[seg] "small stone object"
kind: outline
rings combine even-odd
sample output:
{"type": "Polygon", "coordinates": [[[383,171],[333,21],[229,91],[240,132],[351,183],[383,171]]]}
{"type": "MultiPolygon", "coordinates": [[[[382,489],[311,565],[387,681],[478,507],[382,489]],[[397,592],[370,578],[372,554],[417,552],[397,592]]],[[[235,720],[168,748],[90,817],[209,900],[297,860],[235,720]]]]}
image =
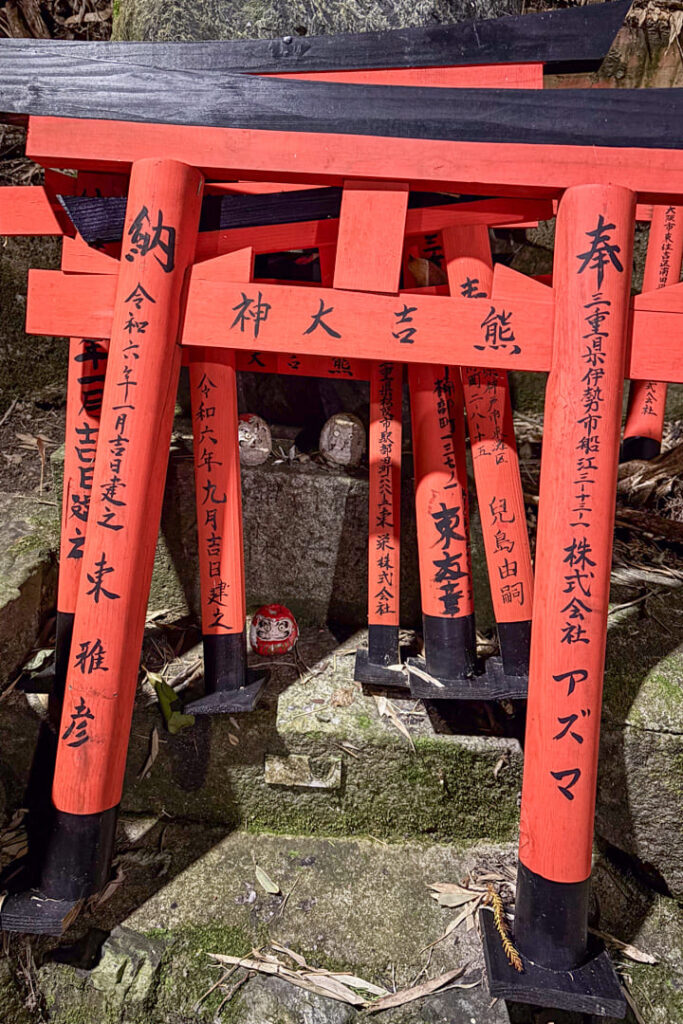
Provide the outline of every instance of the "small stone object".
{"type": "Polygon", "coordinates": [[[239,414],[238,434],[241,465],[253,466],[260,465],[266,462],[271,453],[272,447],[271,433],[267,423],[260,416],[250,413],[239,414]]]}
{"type": "Polygon", "coordinates": [[[298,627],[293,613],[283,605],[277,604],[261,606],[253,616],[250,628],[250,643],[253,650],[261,656],[271,657],[291,651],[297,642],[299,634],[298,627]]]}
{"type": "Polygon", "coordinates": [[[320,437],[319,448],[325,459],[331,464],[348,467],[358,467],[366,447],[365,431],[362,423],[355,415],[348,413],[337,413],[328,419],[324,425],[320,437]]]}

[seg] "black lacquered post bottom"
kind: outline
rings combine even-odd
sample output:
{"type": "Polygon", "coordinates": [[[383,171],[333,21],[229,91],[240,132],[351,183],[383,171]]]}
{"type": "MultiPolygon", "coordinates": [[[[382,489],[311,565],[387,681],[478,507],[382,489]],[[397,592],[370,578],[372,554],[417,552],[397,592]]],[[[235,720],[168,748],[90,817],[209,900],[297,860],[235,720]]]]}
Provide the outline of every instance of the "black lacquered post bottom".
{"type": "Polygon", "coordinates": [[[623,439],[620,452],[620,463],[635,460],[649,460],[654,458],[660,454],[661,447],[660,442],[648,437],[628,437],[623,439]]]}
{"type": "Polygon", "coordinates": [[[72,919],[81,901],[102,889],[110,877],[118,807],[102,812],[84,815],[77,815],[55,810],[43,857],[39,884],[37,888],[8,894],[0,909],[0,926],[2,930],[33,934],[61,935],[72,919]]]}
{"type": "Polygon", "coordinates": [[[376,687],[408,690],[409,686],[403,665],[399,641],[399,626],[368,624],[368,648],[357,650],[354,672],[354,679],[369,687],[376,687]]]}
{"type": "Polygon", "coordinates": [[[491,912],[481,911],[485,957],[491,995],[512,1001],[603,1016],[624,1017],[626,1010],[626,1003],[614,968],[608,955],[599,943],[589,940],[587,924],[590,878],[578,883],[560,883],[543,878],[519,862],[513,942],[523,961],[524,971],[519,973],[507,960],[491,912]]]}
{"type": "Polygon", "coordinates": [[[184,712],[195,715],[210,715],[247,712],[254,709],[270,674],[267,670],[248,668],[247,660],[246,635],[242,632],[234,634],[203,636],[205,695],[185,706],[184,712]]]}
{"type": "Polygon", "coordinates": [[[483,909],[480,914],[489,991],[492,997],[519,1003],[622,1019],[626,1013],[626,1003],[614,968],[606,951],[598,946],[588,951],[584,963],[572,970],[552,970],[532,962],[520,951],[524,971],[519,972],[508,962],[491,912],[483,909]]]}
{"type": "Polygon", "coordinates": [[[482,670],[477,663],[475,622],[474,614],[453,619],[424,615],[423,620],[425,658],[408,658],[407,664],[411,697],[434,700],[478,700],[525,699],[527,694],[527,675],[507,675],[501,659],[489,658],[482,670]]]}

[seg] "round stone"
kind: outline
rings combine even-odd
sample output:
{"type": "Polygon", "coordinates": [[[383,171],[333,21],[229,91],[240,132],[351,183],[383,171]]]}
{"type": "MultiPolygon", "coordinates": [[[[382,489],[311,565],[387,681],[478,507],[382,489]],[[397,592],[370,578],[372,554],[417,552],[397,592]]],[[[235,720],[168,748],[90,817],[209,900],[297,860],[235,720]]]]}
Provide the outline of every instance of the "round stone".
{"type": "Polygon", "coordinates": [[[272,447],[271,433],[267,423],[260,416],[250,413],[239,414],[238,434],[240,455],[240,461],[241,465],[253,466],[260,465],[266,462],[271,453],[272,447]]]}
{"type": "Polygon", "coordinates": [[[337,413],[328,419],[322,428],[319,445],[320,451],[326,460],[331,464],[348,467],[358,467],[366,447],[365,431],[362,423],[358,417],[349,413],[337,413]]]}

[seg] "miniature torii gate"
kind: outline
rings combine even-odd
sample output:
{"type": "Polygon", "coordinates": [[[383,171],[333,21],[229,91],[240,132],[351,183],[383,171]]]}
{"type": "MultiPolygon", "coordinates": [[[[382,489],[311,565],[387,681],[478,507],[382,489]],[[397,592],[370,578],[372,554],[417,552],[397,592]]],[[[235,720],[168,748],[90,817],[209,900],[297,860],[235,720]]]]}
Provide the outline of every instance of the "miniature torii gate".
{"type": "MultiPolygon", "coordinates": [[[[454,621],[455,637],[443,652],[432,636],[427,638],[427,649],[447,670],[438,674],[451,678],[460,667],[470,672],[438,689],[440,698],[525,697],[532,582],[528,537],[522,511],[522,489],[510,425],[500,422],[511,414],[507,389],[494,373],[470,370],[464,386],[474,443],[476,479],[487,505],[492,501],[491,486],[506,498],[510,509],[518,512],[518,525],[508,539],[508,552],[515,546],[514,581],[495,586],[500,558],[496,552],[495,530],[484,529],[494,586],[493,590],[505,670],[496,659],[486,676],[479,680],[471,676],[474,660],[474,635],[472,614],[460,619],[443,613],[436,619],[445,626],[454,621]],[[505,591],[514,585],[520,598],[506,602],[505,591]],[[492,463],[488,473],[481,471],[480,456],[492,463]],[[467,622],[466,636],[459,623],[467,622]]],[[[335,363],[310,357],[271,357],[259,352],[237,363],[241,368],[314,375],[319,373],[369,379],[374,389],[370,444],[371,506],[370,564],[379,563],[369,575],[370,650],[358,652],[357,677],[362,681],[399,687],[407,685],[397,663],[398,657],[398,620],[400,429],[400,378],[397,368],[385,362],[375,374],[369,361],[335,359],[335,363]],[[382,448],[386,443],[386,424],[380,428],[380,393],[389,383],[394,396],[391,434],[393,476],[387,482],[382,448]],[[378,526],[383,536],[384,551],[377,555],[378,526]],[[387,589],[388,567],[393,580],[387,589]],[[387,627],[387,611],[394,622],[387,627]],[[394,657],[388,661],[393,642],[394,657]]],[[[440,239],[433,229],[445,227],[448,256],[458,243],[475,258],[479,247],[479,276],[467,279],[483,295],[485,265],[489,262],[487,225],[525,223],[532,217],[550,216],[549,203],[541,200],[479,200],[408,210],[394,218],[397,229],[391,239],[356,232],[358,220],[370,225],[382,219],[376,204],[391,201],[391,192],[369,188],[353,196],[353,206],[345,195],[338,224],[329,221],[280,224],[276,230],[279,247],[302,248],[302,236],[309,242],[331,237],[330,228],[337,228],[348,277],[358,267],[373,266],[390,275],[392,291],[397,288],[405,230],[410,241],[416,229],[440,239]]],[[[217,580],[210,575],[210,559],[202,557],[202,598],[207,689],[218,695],[192,705],[192,712],[251,710],[261,686],[254,679],[247,689],[244,651],[230,661],[216,649],[241,644],[241,613],[227,614],[212,596],[217,580]],[[231,621],[228,643],[214,638],[225,635],[225,620],[231,621]]],[[[459,381],[443,369],[424,367],[421,376],[432,373],[432,386],[427,388],[417,379],[413,386],[414,396],[421,395],[422,425],[414,433],[419,442],[418,467],[430,459],[442,477],[447,500],[456,477],[455,453],[450,422],[463,419],[451,413],[440,421],[438,408],[445,399],[434,392],[434,383],[458,395],[459,381]]],[[[221,494],[235,494],[227,479],[230,452],[235,451],[236,439],[228,417],[217,436],[212,432],[212,448],[206,457],[206,445],[197,448],[197,494],[212,482],[221,494]]],[[[444,585],[438,583],[439,571],[428,560],[439,535],[426,514],[418,518],[420,549],[428,566],[421,574],[424,606],[442,599],[444,585]]],[[[66,238],[63,270],[98,270],[115,274],[119,264],[66,238]]],[[[251,228],[223,229],[218,240],[202,238],[202,249],[234,250],[251,237],[258,245],[273,246],[272,230],[251,228]]],[[[210,367],[207,354],[191,359],[191,370],[198,377],[192,392],[198,403],[193,415],[203,420],[207,412],[195,392],[209,389],[216,399],[221,367],[210,367]]],[[[225,560],[218,580],[233,593],[241,593],[240,577],[241,553],[238,545],[225,560]]],[[[335,246],[331,242],[320,246],[323,282],[332,283],[335,246]]],[[[459,424],[458,484],[465,497],[464,438],[459,424]]],[[[462,534],[463,568],[458,570],[458,578],[465,578],[468,559],[466,534],[462,534]]],[[[72,204],[67,198],[65,205],[88,217],[88,206],[78,199],[72,204]]],[[[210,528],[204,542],[215,547],[215,535],[210,528]]],[[[398,201],[405,206],[407,192],[399,188],[398,201]]],[[[200,503],[197,511],[201,530],[205,512],[200,503]]],[[[419,673],[416,690],[424,688],[424,672],[419,673]]],[[[109,213],[117,219],[119,211],[108,202],[109,213]]],[[[239,218],[239,206],[231,199],[230,208],[239,218]]],[[[234,507],[234,522],[240,521],[239,506],[234,507]]],[[[232,394],[232,386],[226,381],[226,393],[232,394]]],[[[212,419],[218,408],[212,400],[212,419]]],[[[107,224],[98,227],[107,236],[107,224]]],[[[199,423],[200,433],[208,425],[199,423]]],[[[364,284],[369,284],[364,268],[364,284]]]]}
{"type": "MultiPolygon", "coordinates": [[[[605,954],[588,955],[586,927],[599,720],[623,378],[683,380],[675,343],[649,351],[652,334],[676,340],[682,298],[680,285],[637,297],[629,327],[629,279],[636,194],[658,202],[683,200],[679,99],[668,94],[634,98],[625,90],[606,100],[593,95],[576,145],[555,144],[550,116],[563,101],[538,98],[533,124],[525,119],[523,94],[504,97],[522,107],[518,143],[508,143],[503,160],[493,128],[472,142],[453,141],[464,127],[419,127],[412,138],[380,113],[360,135],[309,128],[256,130],[92,122],[67,134],[59,118],[32,121],[29,151],[56,165],[74,162],[132,169],[119,279],[93,276],[34,274],[28,313],[31,331],[112,338],[100,429],[108,444],[125,444],[121,469],[129,471],[130,500],[112,528],[90,523],[83,554],[89,589],[80,591],[73,637],[78,646],[95,642],[120,655],[121,675],[110,682],[106,663],[82,678],[70,669],[54,788],[59,823],[45,874],[65,898],[69,887],[80,894],[99,875],[119,796],[123,762],[113,740],[130,721],[142,607],[140,592],[146,595],[163,485],[160,456],[170,435],[179,353],[176,341],[220,349],[254,348],[256,321],[236,333],[223,313],[255,298],[236,280],[208,279],[195,271],[186,285],[195,245],[202,181],[195,162],[224,174],[235,167],[272,179],[418,181],[434,188],[468,183],[475,192],[563,194],[559,207],[553,292],[501,268],[494,275],[490,299],[406,296],[275,285],[258,286],[269,315],[257,321],[259,350],[366,358],[512,369],[550,370],[545,427],[527,737],[515,939],[524,957],[525,974],[514,975],[487,931],[488,966],[494,995],[611,1015],[624,1012],[619,990],[605,954]],[[604,103],[608,111],[635,114],[626,122],[636,146],[619,148],[618,132],[604,127],[604,103]],[[142,309],[147,320],[144,341],[132,352],[124,323],[142,309]],[[655,111],[662,111],[668,148],[654,148],[655,111]],[[393,337],[407,307],[410,311],[411,343],[393,337]],[[115,610],[124,590],[131,595],[126,622],[120,622],[115,610]],[[121,404],[128,405],[124,434],[117,427],[121,404]],[[569,449],[572,459],[553,458],[569,449]]],[[[95,491],[107,483],[109,452],[99,445],[94,472],[95,491]]],[[[12,897],[2,908],[3,924],[28,918],[12,897]]],[[[474,94],[484,116],[502,108],[500,99],[474,94]]],[[[416,90],[391,89],[401,103],[420,100],[416,90]]],[[[50,915],[49,900],[33,913],[50,915]]],[[[221,265],[234,267],[233,253],[221,265]]]]}
{"type": "MultiPolygon", "coordinates": [[[[504,548],[494,538],[497,532],[484,523],[484,536],[503,661],[489,658],[483,679],[475,679],[476,653],[470,570],[462,415],[453,417],[453,404],[461,414],[462,396],[457,370],[455,378],[440,370],[423,368],[421,374],[411,373],[411,387],[415,394],[414,408],[422,421],[416,453],[418,476],[434,481],[436,472],[442,473],[443,498],[453,498],[447,491],[460,487],[463,525],[457,551],[445,553],[434,563],[427,551],[443,539],[427,514],[419,518],[426,662],[409,662],[414,693],[424,696],[437,689],[440,698],[526,697],[532,590],[531,560],[523,508],[521,483],[512,428],[510,402],[505,375],[471,369],[464,374],[464,395],[474,439],[475,474],[482,501],[487,508],[493,497],[491,487],[509,507],[515,524],[508,525],[504,548]],[[436,426],[446,420],[459,425],[453,437],[453,429],[436,426]],[[505,571],[508,582],[500,583],[495,577],[505,571]],[[515,557],[512,561],[504,556],[515,548],[515,557]],[[448,391],[434,396],[434,387],[448,391]]],[[[370,479],[371,518],[382,527],[381,542],[374,530],[369,537],[369,641],[367,654],[363,649],[357,657],[356,675],[361,681],[399,687],[404,685],[398,641],[399,597],[400,392],[395,379],[397,368],[386,363],[369,370],[372,396],[370,479]],[[379,426],[380,411],[388,409],[379,396],[391,389],[393,404],[391,419],[383,418],[384,427],[379,426]],[[372,448],[389,443],[393,449],[390,471],[386,458],[372,448]],[[384,544],[384,552],[374,551],[378,543],[384,544]]],[[[243,586],[228,583],[220,576],[209,577],[218,560],[239,576],[243,574],[241,549],[235,538],[241,537],[241,508],[238,495],[231,520],[236,528],[228,531],[222,554],[204,508],[197,509],[201,533],[202,609],[207,697],[192,706],[194,713],[252,709],[265,679],[248,676],[243,634],[238,624],[243,617],[243,586]],[[217,589],[229,591],[232,599],[224,603],[217,589]]],[[[85,535],[89,489],[80,485],[73,496],[67,494],[65,516],[78,518],[75,537],[68,537],[63,522],[57,626],[56,678],[53,705],[59,705],[70,643],[80,564],[85,535]]],[[[542,86],[542,62],[523,65],[511,63],[473,68],[445,67],[431,71],[430,85],[542,86]]],[[[421,83],[427,78],[424,70],[334,72],[336,80],[370,81],[376,84],[421,83]]],[[[483,295],[488,283],[488,241],[480,234],[467,236],[480,276],[462,281],[463,293],[483,295]]],[[[389,247],[370,262],[375,265],[374,289],[394,291],[398,283],[398,249],[392,254],[389,247]]],[[[75,436],[67,439],[65,479],[69,484],[70,472],[89,482],[92,472],[82,464],[82,446],[75,436]]],[[[319,189],[295,197],[299,217],[307,215],[302,210],[339,213],[334,207],[335,196],[330,196],[332,211],[319,189]]],[[[311,230],[321,255],[321,263],[334,267],[322,254],[331,247],[329,224],[309,222],[299,228],[305,237],[311,230]]],[[[500,223],[501,202],[480,201],[468,214],[471,222],[500,223]]],[[[260,234],[234,228],[220,236],[216,250],[239,249],[239,239],[253,246],[260,234]]],[[[376,189],[356,198],[356,218],[372,223],[378,213],[376,189]]],[[[94,354],[95,363],[103,362],[102,349],[84,348],[74,339],[71,363],[82,363],[94,354]]],[[[222,202],[214,221],[239,224],[241,211],[234,197],[224,218],[226,202],[222,202]]],[[[94,226],[87,207],[78,198],[64,204],[81,215],[80,226],[91,234],[94,226]]],[[[220,446],[225,452],[225,474],[234,473],[234,438],[225,435],[220,446]]],[[[361,255],[368,264],[368,253],[360,254],[358,264],[348,258],[344,272],[347,286],[357,275],[361,255]]],[[[282,229],[278,232],[281,246],[301,246],[302,239],[282,229]]],[[[125,201],[118,205],[105,200],[109,217],[124,219],[125,201]]],[[[433,227],[442,227],[450,219],[438,220],[441,211],[434,209],[422,213],[433,227]]],[[[209,465],[197,466],[197,488],[200,476],[213,476],[213,464],[222,465],[209,454],[209,465]]],[[[354,234],[348,195],[342,233],[354,234]]],[[[196,391],[205,377],[200,359],[191,361],[197,375],[196,391]]],[[[452,223],[470,222],[462,217],[469,204],[460,204],[452,223]]],[[[73,365],[72,388],[89,379],[85,373],[77,374],[73,365]]],[[[95,394],[101,398],[103,372],[91,377],[97,384],[95,394]]],[[[448,232],[449,250],[457,251],[457,234],[448,232]]],[[[214,430],[203,424],[214,446],[219,445],[214,430]]],[[[234,382],[229,375],[224,386],[233,398],[234,382]]],[[[19,209],[26,204],[26,196],[15,190],[19,209]]],[[[273,57],[258,70],[273,70],[273,57]]],[[[512,62],[514,54],[508,45],[504,60],[512,62]]],[[[419,207],[431,200],[413,195],[419,207]]],[[[401,205],[407,196],[398,196],[399,228],[401,205]]],[[[361,283],[366,291],[369,286],[366,270],[361,283]]],[[[272,230],[266,233],[268,246],[273,246],[272,230]]],[[[434,503],[435,493],[432,485],[427,503],[434,503]]],[[[72,410],[69,416],[72,433],[76,428],[72,410]]],[[[449,271],[452,279],[457,264],[452,259],[449,271]]],[[[390,60],[383,35],[384,61],[390,60]]],[[[214,374],[217,378],[227,372],[217,366],[214,374]]],[[[95,449],[91,444],[86,450],[93,460],[95,449]]],[[[586,41],[575,45],[584,54],[586,41]]],[[[550,212],[537,205],[537,215],[550,212]]],[[[502,28],[509,36],[511,21],[502,28]]],[[[247,207],[254,220],[253,202],[247,207]]],[[[273,203],[269,203],[270,217],[274,217],[273,203]]],[[[385,190],[382,200],[392,202],[385,190]]],[[[252,228],[248,212],[244,222],[252,228]]],[[[229,421],[222,421],[222,435],[229,421]]],[[[96,437],[94,422],[90,441],[96,437]]],[[[214,521],[219,510],[211,510],[214,521]]],[[[235,482],[234,474],[225,484],[235,482]]],[[[535,56],[546,56],[542,49],[535,56]]]]}

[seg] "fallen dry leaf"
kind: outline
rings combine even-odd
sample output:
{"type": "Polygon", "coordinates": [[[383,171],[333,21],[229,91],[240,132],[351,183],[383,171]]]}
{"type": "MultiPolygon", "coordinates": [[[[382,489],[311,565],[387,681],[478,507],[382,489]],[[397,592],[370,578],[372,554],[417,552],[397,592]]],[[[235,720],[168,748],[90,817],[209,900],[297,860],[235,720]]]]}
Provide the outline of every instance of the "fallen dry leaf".
{"type": "Polygon", "coordinates": [[[341,687],[332,692],[330,703],[335,707],[348,707],[353,703],[355,696],[355,691],[353,687],[341,687]]]}
{"type": "Polygon", "coordinates": [[[266,892],[273,895],[280,894],[280,886],[270,878],[270,877],[263,869],[256,865],[255,872],[257,881],[266,892]]]}
{"type": "Polygon", "coordinates": [[[148,775],[159,753],[159,734],[156,725],[150,735],[150,741],[148,757],[144,765],[137,777],[140,781],[148,775]]]}
{"type": "Polygon", "coordinates": [[[98,896],[95,897],[92,905],[97,908],[111,898],[121,885],[125,879],[125,874],[122,868],[118,865],[116,876],[110,880],[98,896]]]}
{"type": "Polygon", "coordinates": [[[392,703],[387,697],[374,695],[380,717],[389,717],[398,730],[405,736],[414,754],[415,752],[415,746],[408,730],[399,717],[392,703]]]}
{"type": "Polygon", "coordinates": [[[630,959],[639,963],[653,965],[659,962],[655,956],[649,953],[642,951],[631,944],[622,941],[608,933],[596,929],[590,928],[589,931],[596,936],[617,949],[630,959]]]}
{"type": "Polygon", "coordinates": [[[405,989],[388,995],[371,1004],[368,1009],[373,1013],[397,1007],[424,997],[440,989],[449,984],[464,973],[465,967],[460,967],[411,988],[405,989]]]}

